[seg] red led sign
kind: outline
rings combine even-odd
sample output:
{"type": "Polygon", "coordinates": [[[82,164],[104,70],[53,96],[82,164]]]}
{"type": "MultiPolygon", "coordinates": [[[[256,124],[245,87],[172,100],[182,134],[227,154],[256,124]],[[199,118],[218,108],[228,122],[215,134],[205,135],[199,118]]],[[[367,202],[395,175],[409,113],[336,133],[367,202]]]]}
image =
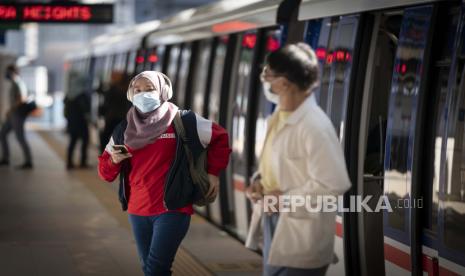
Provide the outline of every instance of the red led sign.
{"type": "Polygon", "coordinates": [[[14,22],[18,23],[25,22],[37,22],[44,23],[48,22],[55,23],[113,23],[113,5],[104,4],[96,5],[66,4],[68,3],[60,4],[55,3],[51,4],[23,4],[0,4],[0,22],[14,22]]]}

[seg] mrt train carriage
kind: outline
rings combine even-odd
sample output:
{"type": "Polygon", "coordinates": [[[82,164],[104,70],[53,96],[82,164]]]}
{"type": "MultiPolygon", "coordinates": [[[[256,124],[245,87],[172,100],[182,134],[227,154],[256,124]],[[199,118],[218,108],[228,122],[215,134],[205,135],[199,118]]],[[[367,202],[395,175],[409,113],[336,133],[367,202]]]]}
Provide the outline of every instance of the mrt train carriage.
{"type": "MultiPolygon", "coordinates": [[[[465,275],[465,179],[464,169],[465,81],[465,4],[461,1],[405,0],[378,0],[284,1],[272,0],[243,4],[217,4],[190,10],[163,21],[144,35],[137,47],[120,54],[127,56],[121,64],[129,74],[151,69],[164,71],[173,81],[175,103],[216,121],[228,129],[233,150],[230,165],[221,178],[221,192],[216,202],[205,208],[197,208],[198,213],[240,240],[244,240],[251,211],[244,194],[251,175],[257,167],[257,158],[263,146],[267,118],[275,107],[264,99],[260,84],[259,77],[266,54],[290,42],[303,41],[314,47],[320,64],[321,84],[314,92],[321,107],[331,118],[344,150],[352,186],[345,196],[344,205],[349,206],[351,195],[387,197],[393,212],[342,212],[337,215],[335,253],[340,261],[328,269],[328,275],[465,275]]],[[[120,63],[112,63],[100,69],[86,68],[88,75],[96,75],[97,71],[107,75],[120,63]]],[[[92,53],[86,58],[92,60],[96,54],[92,53]]],[[[374,207],[377,202],[370,201],[368,205],[374,207]]]]}

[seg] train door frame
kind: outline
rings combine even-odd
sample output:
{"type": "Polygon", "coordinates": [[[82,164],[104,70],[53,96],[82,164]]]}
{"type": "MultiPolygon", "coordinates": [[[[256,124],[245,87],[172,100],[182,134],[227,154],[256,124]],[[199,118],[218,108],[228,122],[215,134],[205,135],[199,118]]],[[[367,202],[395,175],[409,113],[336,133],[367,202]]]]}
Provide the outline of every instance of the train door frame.
{"type": "MultiPolygon", "coordinates": [[[[360,125],[358,140],[357,180],[355,183],[358,195],[365,196],[366,192],[365,181],[373,181],[375,182],[384,180],[384,177],[378,176],[371,176],[365,175],[365,160],[368,143],[369,126],[371,113],[372,101],[375,91],[373,91],[375,71],[376,56],[379,36],[379,32],[381,32],[381,17],[384,15],[393,15],[403,10],[395,10],[393,11],[382,11],[366,14],[370,19],[372,28],[369,28],[370,36],[370,40],[368,45],[365,70],[362,74],[363,78],[362,98],[359,121],[360,125]]],[[[365,212],[361,212],[357,214],[357,220],[358,226],[357,237],[359,252],[360,275],[377,275],[385,272],[384,263],[384,254],[380,256],[378,251],[382,250],[384,243],[382,214],[379,214],[381,218],[365,212]],[[380,224],[378,228],[373,228],[367,220],[376,220],[380,224]],[[373,237],[376,230],[378,230],[378,237],[373,237]],[[382,248],[371,248],[377,244],[382,248]],[[376,261],[380,262],[377,265],[376,261]]],[[[384,145],[380,145],[380,150],[384,150],[384,145]]],[[[390,91],[388,91],[386,96],[389,97],[390,91]]],[[[379,193],[383,193],[382,186],[379,193]]],[[[382,122],[378,123],[381,129],[382,122]]],[[[371,208],[373,204],[369,204],[371,208]]]]}

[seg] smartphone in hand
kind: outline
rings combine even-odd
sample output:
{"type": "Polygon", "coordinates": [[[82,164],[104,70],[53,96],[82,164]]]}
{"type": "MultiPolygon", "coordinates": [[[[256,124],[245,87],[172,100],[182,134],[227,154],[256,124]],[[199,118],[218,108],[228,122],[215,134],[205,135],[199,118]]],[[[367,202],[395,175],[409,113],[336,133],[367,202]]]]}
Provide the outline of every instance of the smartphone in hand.
{"type": "Polygon", "coordinates": [[[118,151],[119,151],[123,154],[127,154],[128,152],[127,148],[123,145],[114,145],[112,146],[113,150],[118,151]]]}

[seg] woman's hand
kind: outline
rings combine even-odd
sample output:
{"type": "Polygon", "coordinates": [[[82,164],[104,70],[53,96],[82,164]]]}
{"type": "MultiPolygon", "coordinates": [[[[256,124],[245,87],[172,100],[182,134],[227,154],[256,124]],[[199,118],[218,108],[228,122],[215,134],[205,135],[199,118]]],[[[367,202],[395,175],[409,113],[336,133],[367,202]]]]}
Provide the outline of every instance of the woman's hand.
{"type": "Polygon", "coordinates": [[[116,150],[112,149],[110,153],[111,159],[111,160],[114,164],[118,164],[122,162],[124,160],[132,157],[132,154],[130,153],[122,153],[121,150],[116,150]]]}
{"type": "Polygon", "coordinates": [[[209,181],[210,185],[210,188],[206,195],[208,197],[216,197],[219,191],[219,179],[217,176],[210,174],[208,174],[209,181]]]}
{"type": "Polygon", "coordinates": [[[260,179],[256,179],[251,185],[246,188],[246,197],[254,203],[255,203],[263,198],[263,187],[261,184],[260,179]]]}

